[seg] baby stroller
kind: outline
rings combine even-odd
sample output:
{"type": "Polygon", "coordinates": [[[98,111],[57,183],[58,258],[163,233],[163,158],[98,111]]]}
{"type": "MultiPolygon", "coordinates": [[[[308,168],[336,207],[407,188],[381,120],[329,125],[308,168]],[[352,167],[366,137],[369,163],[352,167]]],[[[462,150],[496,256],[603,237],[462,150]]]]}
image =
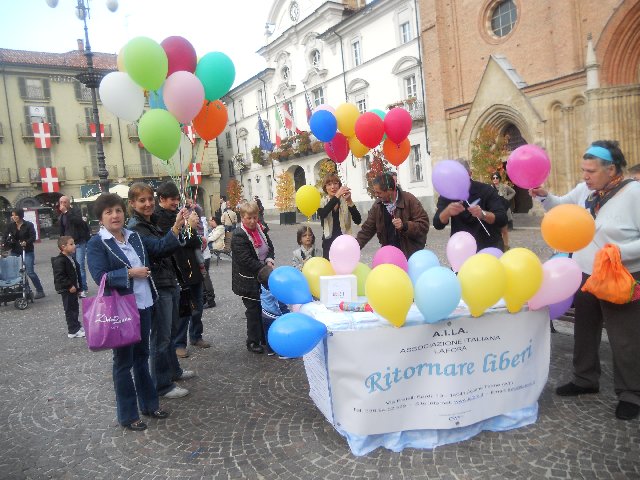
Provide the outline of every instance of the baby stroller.
{"type": "Polygon", "coordinates": [[[0,303],[7,305],[8,302],[13,301],[16,309],[23,310],[27,308],[29,300],[33,303],[33,294],[29,285],[27,278],[23,252],[22,257],[14,256],[8,256],[0,259],[0,303]]]}

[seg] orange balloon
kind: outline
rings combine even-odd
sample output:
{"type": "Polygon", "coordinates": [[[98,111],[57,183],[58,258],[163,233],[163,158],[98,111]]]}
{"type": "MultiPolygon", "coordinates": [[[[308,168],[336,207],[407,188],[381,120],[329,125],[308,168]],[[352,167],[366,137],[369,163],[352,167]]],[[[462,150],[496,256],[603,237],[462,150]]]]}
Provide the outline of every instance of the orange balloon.
{"type": "Polygon", "coordinates": [[[228,114],[225,106],[219,99],[211,102],[204,100],[202,108],[193,120],[193,126],[198,135],[207,142],[214,139],[223,132],[228,120],[228,114]]]}
{"type": "Polygon", "coordinates": [[[398,166],[404,162],[409,155],[411,147],[410,142],[407,137],[399,144],[397,144],[388,138],[383,142],[383,153],[386,160],[394,166],[398,166]]]}
{"type": "Polygon", "coordinates": [[[551,248],[559,251],[568,253],[577,251],[586,247],[593,239],[595,232],[595,222],[589,211],[584,208],[574,204],[562,204],[553,208],[546,213],[541,224],[541,232],[544,240],[551,248]]]}

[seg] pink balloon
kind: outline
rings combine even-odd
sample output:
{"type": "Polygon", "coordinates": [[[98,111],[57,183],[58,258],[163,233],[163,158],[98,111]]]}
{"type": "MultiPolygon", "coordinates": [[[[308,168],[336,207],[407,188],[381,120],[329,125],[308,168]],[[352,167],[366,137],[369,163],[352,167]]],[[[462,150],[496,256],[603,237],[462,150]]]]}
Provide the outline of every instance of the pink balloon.
{"type": "Polygon", "coordinates": [[[546,152],[541,148],[535,145],[524,145],[515,149],[509,156],[507,162],[507,173],[511,181],[516,185],[524,189],[536,188],[544,184],[550,172],[551,166],[550,160],[546,152]]]}
{"type": "Polygon", "coordinates": [[[469,232],[463,231],[459,231],[452,235],[447,243],[446,250],[447,257],[453,271],[457,272],[466,260],[477,252],[477,243],[474,237],[469,232]]]}
{"type": "Polygon", "coordinates": [[[324,145],[325,152],[326,152],[330,159],[337,163],[341,163],[347,158],[349,151],[349,147],[348,140],[341,132],[337,132],[333,139],[329,142],[325,142],[324,145]]]}
{"type": "Polygon", "coordinates": [[[167,76],[169,76],[173,73],[179,71],[186,71],[194,73],[197,65],[197,56],[194,48],[189,41],[182,37],[178,36],[173,36],[167,38],[161,42],[161,46],[165,50],[168,60],[168,71],[167,76]]]}
{"type": "Polygon", "coordinates": [[[555,257],[546,261],[543,265],[543,281],[541,286],[537,293],[528,301],[529,309],[536,310],[548,305],[556,304],[566,299],[574,294],[580,286],[582,279],[582,271],[574,259],[565,257],[555,257]]]}
{"type": "Polygon", "coordinates": [[[412,119],[410,114],[405,109],[396,107],[387,112],[384,119],[384,129],[387,137],[397,144],[400,144],[410,133],[412,125],[412,119]]]}
{"type": "Polygon", "coordinates": [[[503,254],[502,250],[499,249],[495,247],[487,247],[478,251],[477,253],[486,253],[494,256],[499,259],[503,254]]]}
{"type": "Polygon", "coordinates": [[[329,111],[335,115],[335,109],[331,106],[327,104],[321,104],[314,108],[313,113],[320,110],[325,110],[329,111]]]}
{"type": "Polygon", "coordinates": [[[200,80],[192,73],[185,71],[178,71],[169,76],[165,81],[163,88],[163,99],[168,111],[173,114],[180,123],[187,124],[197,115],[202,108],[205,93],[204,88],[200,80]]]}
{"type": "Polygon", "coordinates": [[[381,264],[392,264],[398,266],[406,272],[408,272],[408,261],[403,252],[398,247],[388,245],[380,248],[375,254],[371,265],[372,269],[381,264]]]}
{"type": "Polygon", "coordinates": [[[336,274],[341,275],[352,273],[360,261],[360,248],[356,239],[350,235],[344,234],[337,237],[333,242],[330,248],[329,255],[330,262],[336,274]]]}

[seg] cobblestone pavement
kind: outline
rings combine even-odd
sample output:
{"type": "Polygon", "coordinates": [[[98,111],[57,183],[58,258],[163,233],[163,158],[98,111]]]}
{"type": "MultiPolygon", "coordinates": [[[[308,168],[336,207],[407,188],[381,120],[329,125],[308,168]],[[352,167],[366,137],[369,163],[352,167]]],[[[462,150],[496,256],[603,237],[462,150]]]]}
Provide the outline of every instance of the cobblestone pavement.
{"type": "MultiPolygon", "coordinates": [[[[611,359],[608,345],[602,345],[603,376],[600,394],[565,400],[552,394],[554,386],[568,378],[571,362],[572,338],[569,334],[552,334],[552,356],[549,381],[541,397],[539,421],[532,426],[500,433],[484,432],[467,441],[430,450],[405,449],[401,454],[379,449],[364,457],[352,456],[345,441],[322,416],[309,398],[302,360],[286,360],[248,353],[244,346],[245,322],[241,302],[230,290],[230,261],[225,258],[212,267],[218,307],[204,311],[205,338],[214,344],[210,349],[190,348],[191,356],[181,361],[184,368],[196,370],[197,377],[184,382],[191,392],[186,398],[162,402],[173,412],[168,420],[149,420],[149,429],[142,433],[125,431],[116,424],[110,352],[90,353],[83,339],[68,339],[59,296],[54,293],[49,257],[55,254],[55,241],[46,240],[36,246],[37,268],[48,296],[20,312],[10,305],[0,307],[2,330],[0,341],[1,381],[0,424],[0,479],[28,478],[95,479],[129,478],[144,479],[190,478],[306,479],[317,478],[416,479],[557,478],[613,479],[640,478],[640,440],[637,421],[623,422],[615,419],[611,359]]],[[[272,233],[279,262],[288,263],[295,241],[295,226],[272,225],[272,233]]],[[[550,256],[535,226],[512,231],[512,246],[529,246],[544,260],[550,256]]],[[[428,245],[442,257],[448,232],[430,232],[428,245]]],[[[376,247],[373,241],[362,254],[369,262],[376,247]]]]}

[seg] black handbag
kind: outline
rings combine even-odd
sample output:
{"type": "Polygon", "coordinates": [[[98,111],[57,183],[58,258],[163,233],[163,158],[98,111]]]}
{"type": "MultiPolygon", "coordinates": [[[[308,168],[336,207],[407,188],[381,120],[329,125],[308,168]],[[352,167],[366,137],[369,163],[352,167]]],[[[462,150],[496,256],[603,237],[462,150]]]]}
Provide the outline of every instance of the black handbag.
{"type": "Polygon", "coordinates": [[[180,286],[179,313],[179,318],[191,316],[193,309],[193,300],[191,291],[188,286],[180,286]]]}

